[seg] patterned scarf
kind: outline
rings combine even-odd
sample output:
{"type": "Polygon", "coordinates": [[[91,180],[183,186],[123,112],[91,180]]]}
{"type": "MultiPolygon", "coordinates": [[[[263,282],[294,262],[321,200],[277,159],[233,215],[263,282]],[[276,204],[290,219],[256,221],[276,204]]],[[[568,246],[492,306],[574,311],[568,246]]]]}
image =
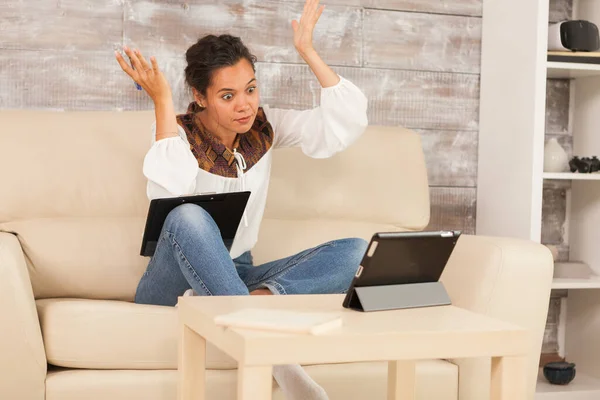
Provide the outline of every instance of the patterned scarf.
{"type": "Polygon", "coordinates": [[[236,135],[232,149],[228,149],[219,139],[206,130],[197,116],[200,109],[196,102],[191,102],[186,114],[177,115],[177,122],[184,129],[192,152],[197,159],[199,168],[214,174],[225,177],[236,178],[237,174],[235,159],[233,152],[233,148],[243,156],[246,162],[246,172],[254,166],[270,148],[273,142],[273,130],[271,125],[268,121],[262,107],[258,108],[255,120],[249,131],[236,135]]]}

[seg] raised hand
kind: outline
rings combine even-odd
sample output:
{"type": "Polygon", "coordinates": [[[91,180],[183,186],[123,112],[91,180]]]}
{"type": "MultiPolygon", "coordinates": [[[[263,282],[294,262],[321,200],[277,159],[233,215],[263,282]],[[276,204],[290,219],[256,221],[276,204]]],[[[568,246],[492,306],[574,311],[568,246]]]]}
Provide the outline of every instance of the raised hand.
{"type": "Polygon", "coordinates": [[[170,87],[163,73],[159,68],[155,57],[150,57],[151,66],[138,49],[133,50],[124,45],[123,49],[132,64],[130,66],[118,51],[115,51],[116,58],[123,71],[129,75],[134,81],[142,87],[155,103],[159,101],[172,100],[172,95],[170,87]]]}
{"type": "Polygon", "coordinates": [[[313,31],[315,26],[325,7],[325,6],[319,6],[319,0],[306,0],[302,14],[299,23],[296,19],[292,21],[292,26],[294,33],[294,43],[295,47],[300,54],[304,54],[313,50],[314,50],[313,43],[313,31]]]}

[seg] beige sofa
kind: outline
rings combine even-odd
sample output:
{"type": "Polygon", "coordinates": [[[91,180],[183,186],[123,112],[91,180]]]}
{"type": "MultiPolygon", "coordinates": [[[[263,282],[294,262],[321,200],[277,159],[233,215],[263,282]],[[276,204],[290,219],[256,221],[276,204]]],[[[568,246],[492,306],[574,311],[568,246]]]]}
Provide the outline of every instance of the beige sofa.
{"type": "MultiPolygon", "coordinates": [[[[148,203],[141,167],[144,154],[149,149],[153,112],[94,112],[8,111],[0,111],[0,398],[4,400],[133,400],[174,400],[176,396],[176,309],[132,304],[135,288],[148,260],[138,255],[148,203]]],[[[419,136],[407,129],[372,126],[354,146],[330,160],[313,160],[293,148],[275,151],[269,199],[259,241],[254,253],[257,262],[284,256],[330,239],[357,235],[368,239],[374,231],[423,230],[429,223],[430,210],[427,175],[419,136]]],[[[463,235],[442,278],[454,304],[528,327],[531,333],[530,391],[533,395],[552,278],[552,258],[545,246],[521,240],[463,235]]],[[[418,399],[481,400],[487,399],[490,359],[423,361],[418,364],[418,399]]],[[[309,373],[328,390],[332,399],[385,399],[386,363],[377,363],[307,366],[309,373]]],[[[216,349],[208,347],[208,399],[234,399],[236,365],[216,349]]],[[[283,399],[276,386],[274,399],[283,399]]]]}

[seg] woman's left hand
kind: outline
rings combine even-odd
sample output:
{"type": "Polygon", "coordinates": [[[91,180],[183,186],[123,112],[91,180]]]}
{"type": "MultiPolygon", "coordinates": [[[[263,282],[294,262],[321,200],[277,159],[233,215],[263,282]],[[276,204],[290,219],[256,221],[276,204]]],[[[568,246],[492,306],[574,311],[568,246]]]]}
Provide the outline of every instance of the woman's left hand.
{"type": "Polygon", "coordinates": [[[300,54],[303,55],[310,51],[314,50],[313,43],[313,31],[315,26],[325,7],[325,6],[319,6],[320,0],[306,0],[303,12],[299,23],[296,19],[292,21],[292,27],[294,31],[294,43],[295,47],[300,54]]]}

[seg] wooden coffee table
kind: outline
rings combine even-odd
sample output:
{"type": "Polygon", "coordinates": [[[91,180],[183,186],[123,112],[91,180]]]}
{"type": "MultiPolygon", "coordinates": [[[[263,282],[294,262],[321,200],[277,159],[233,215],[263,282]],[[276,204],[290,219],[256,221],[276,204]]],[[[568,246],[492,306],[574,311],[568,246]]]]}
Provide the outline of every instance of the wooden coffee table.
{"type": "Polygon", "coordinates": [[[344,295],[286,295],[282,296],[206,296],[180,297],[178,308],[181,330],[179,357],[179,400],[205,399],[205,370],[206,340],[238,361],[238,400],[272,399],[272,364],[320,364],[389,360],[388,375],[388,399],[415,399],[415,360],[481,357],[492,357],[491,383],[493,400],[526,400],[526,358],[528,347],[528,332],[522,328],[453,306],[448,306],[364,313],[345,309],[341,306],[344,295]],[[214,316],[246,308],[294,309],[300,311],[337,311],[343,314],[344,326],[319,335],[290,334],[256,330],[223,328],[214,324],[214,316]]]}

